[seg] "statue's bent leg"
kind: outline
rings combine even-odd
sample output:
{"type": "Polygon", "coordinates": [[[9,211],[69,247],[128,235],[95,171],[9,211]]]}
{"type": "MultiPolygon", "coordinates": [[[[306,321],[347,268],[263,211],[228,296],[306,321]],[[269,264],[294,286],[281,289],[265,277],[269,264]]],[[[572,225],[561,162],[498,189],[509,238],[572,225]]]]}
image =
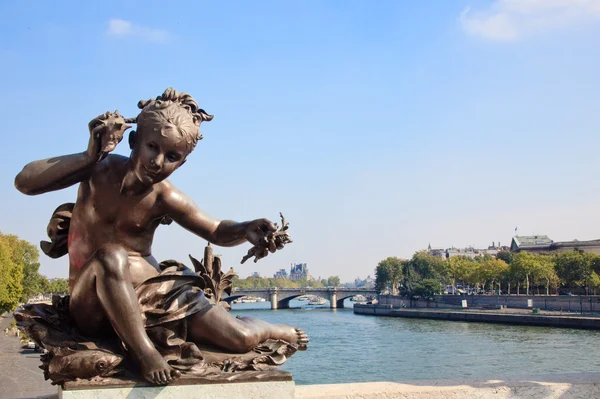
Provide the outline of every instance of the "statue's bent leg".
{"type": "Polygon", "coordinates": [[[95,252],[82,268],[72,291],[69,307],[71,315],[75,320],[80,330],[86,334],[95,335],[104,320],[108,321],[139,365],[143,376],[151,382],[156,383],[167,383],[179,376],[179,372],[171,368],[156,349],[146,333],[140,313],[136,294],[133,288],[128,264],[129,260],[128,253],[118,244],[106,244],[95,252]]]}
{"type": "Polygon", "coordinates": [[[304,348],[308,340],[304,332],[292,326],[283,324],[273,324],[257,319],[246,317],[234,318],[229,313],[219,306],[215,306],[205,313],[191,315],[188,324],[188,334],[190,339],[197,344],[211,344],[235,353],[245,353],[260,343],[268,339],[281,339],[304,348]]]}

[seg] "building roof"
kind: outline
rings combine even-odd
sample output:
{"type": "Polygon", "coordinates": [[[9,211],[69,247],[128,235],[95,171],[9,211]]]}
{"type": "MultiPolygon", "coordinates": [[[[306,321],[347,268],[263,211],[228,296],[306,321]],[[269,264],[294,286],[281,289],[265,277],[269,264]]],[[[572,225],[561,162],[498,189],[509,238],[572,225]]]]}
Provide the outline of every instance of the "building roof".
{"type": "Polygon", "coordinates": [[[554,242],[548,236],[544,235],[533,235],[531,236],[517,236],[513,237],[513,242],[516,246],[520,248],[525,247],[535,247],[541,245],[548,245],[554,242]]]}
{"type": "Polygon", "coordinates": [[[583,248],[591,246],[600,246],[600,238],[595,240],[582,241],[576,240],[560,242],[556,242],[550,245],[550,249],[555,249],[567,247],[570,248],[583,248]]]}
{"type": "Polygon", "coordinates": [[[600,246],[600,239],[584,241],[575,240],[569,241],[555,242],[544,235],[539,235],[535,236],[514,236],[511,247],[511,251],[544,250],[553,251],[562,248],[583,248],[593,246],[600,246]]]}

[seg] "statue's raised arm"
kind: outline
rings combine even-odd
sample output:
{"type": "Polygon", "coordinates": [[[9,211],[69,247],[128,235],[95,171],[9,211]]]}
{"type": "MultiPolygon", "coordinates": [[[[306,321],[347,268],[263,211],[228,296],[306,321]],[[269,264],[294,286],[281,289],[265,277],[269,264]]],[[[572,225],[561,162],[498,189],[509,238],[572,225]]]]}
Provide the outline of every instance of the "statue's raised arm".
{"type": "Polygon", "coordinates": [[[89,137],[87,149],[83,152],[49,158],[31,162],[25,166],[15,179],[15,187],[21,192],[28,195],[36,195],[65,188],[89,178],[94,167],[98,162],[105,158],[107,154],[115,149],[117,144],[122,140],[125,130],[131,127],[116,110],[114,113],[107,112],[93,119],[89,124],[89,137]]]}

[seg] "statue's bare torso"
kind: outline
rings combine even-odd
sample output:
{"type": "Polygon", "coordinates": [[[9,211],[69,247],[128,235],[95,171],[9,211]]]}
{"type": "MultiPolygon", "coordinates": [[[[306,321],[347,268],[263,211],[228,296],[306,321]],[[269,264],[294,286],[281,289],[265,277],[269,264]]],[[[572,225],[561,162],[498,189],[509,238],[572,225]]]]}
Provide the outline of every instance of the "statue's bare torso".
{"type": "Polygon", "coordinates": [[[112,155],[96,165],[89,179],[80,183],[77,200],[73,213],[69,233],[70,283],[75,284],[80,270],[93,253],[104,244],[118,243],[128,252],[130,260],[130,271],[134,287],[146,279],[158,274],[157,262],[152,255],[151,248],[155,231],[164,215],[159,204],[162,188],[170,183],[164,181],[156,184],[148,191],[140,195],[125,195],[121,193],[121,185],[127,166],[128,158],[112,155]]]}

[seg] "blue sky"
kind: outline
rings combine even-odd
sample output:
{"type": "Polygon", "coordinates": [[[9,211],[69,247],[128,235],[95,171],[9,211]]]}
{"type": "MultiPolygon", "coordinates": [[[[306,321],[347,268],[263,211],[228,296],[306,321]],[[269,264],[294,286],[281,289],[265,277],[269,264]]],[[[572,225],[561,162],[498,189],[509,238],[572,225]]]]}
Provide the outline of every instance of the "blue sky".
{"type": "MultiPolygon", "coordinates": [[[[2,137],[0,230],[36,243],[45,238],[45,226],[55,206],[75,199],[76,187],[35,197],[27,197],[14,190],[13,177],[31,160],[85,150],[88,120],[110,109],[135,117],[138,100],[154,97],[170,86],[193,95],[214,120],[201,126],[204,140],[171,180],[209,214],[222,219],[247,220],[265,216],[275,221],[282,210],[289,220],[294,243],[256,264],[238,265],[249,245],[216,250],[243,278],[255,270],[267,276],[293,262],[306,262],[314,276],[338,275],[345,281],[371,274],[378,261],[388,256],[408,257],[429,243],[438,247],[488,246],[493,241],[508,245],[516,225],[520,234],[547,234],[555,240],[600,238],[598,134],[600,99],[600,0],[455,0],[451,1],[368,1],[212,2],[105,1],[96,5],[85,2],[3,2],[0,6],[0,56],[2,137]]],[[[153,249],[156,258],[187,260],[188,253],[200,258],[205,242],[175,225],[159,228],[153,249]]],[[[67,259],[52,260],[42,255],[42,274],[66,277],[67,259]]],[[[128,155],[126,139],[115,152],[128,155]]]]}

